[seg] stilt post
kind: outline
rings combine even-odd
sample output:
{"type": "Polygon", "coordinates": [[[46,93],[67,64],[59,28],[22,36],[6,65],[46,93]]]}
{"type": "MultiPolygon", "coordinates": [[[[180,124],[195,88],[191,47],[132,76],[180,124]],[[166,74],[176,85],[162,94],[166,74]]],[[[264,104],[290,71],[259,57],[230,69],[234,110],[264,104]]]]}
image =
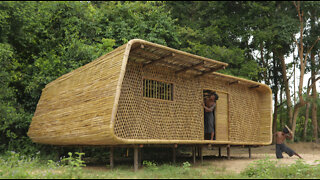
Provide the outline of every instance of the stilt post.
{"type": "Polygon", "coordinates": [[[174,165],[176,162],[176,148],[179,146],[176,144],[174,144],[172,149],[173,151],[172,157],[173,163],[174,165]]]}
{"type": "Polygon", "coordinates": [[[199,153],[200,157],[201,165],[203,164],[203,150],[202,146],[199,146],[199,153]]]}
{"type": "Polygon", "coordinates": [[[192,146],[192,150],[193,164],[197,163],[196,162],[196,147],[194,146],[192,146]]]}
{"type": "Polygon", "coordinates": [[[143,153],[142,152],[143,148],[142,150],[143,146],[144,145],[139,145],[139,149],[138,153],[139,151],[138,156],[138,167],[142,167],[142,155],[143,153]]]}
{"type": "Polygon", "coordinates": [[[227,145],[227,155],[229,161],[230,159],[230,149],[231,149],[230,145],[227,145]]]}
{"type": "Polygon", "coordinates": [[[139,166],[138,162],[139,150],[138,146],[135,146],[134,149],[134,172],[137,172],[138,168],[138,164],[139,166]]]}
{"type": "Polygon", "coordinates": [[[111,169],[114,168],[114,148],[112,147],[110,147],[110,165],[111,169]]]}

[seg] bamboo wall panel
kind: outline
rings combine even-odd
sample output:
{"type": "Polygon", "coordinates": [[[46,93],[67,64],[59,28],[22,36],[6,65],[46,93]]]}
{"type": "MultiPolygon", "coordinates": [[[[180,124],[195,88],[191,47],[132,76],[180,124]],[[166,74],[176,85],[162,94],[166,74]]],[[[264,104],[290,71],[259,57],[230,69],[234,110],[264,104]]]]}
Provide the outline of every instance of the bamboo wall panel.
{"type": "Polygon", "coordinates": [[[259,110],[261,119],[260,122],[260,131],[259,138],[260,136],[260,141],[267,141],[270,137],[271,132],[272,134],[272,126],[269,122],[268,124],[268,120],[272,119],[272,111],[269,110],[272,109],[272,103],[271,105],[272,99],[272,98],[271,94],[266,91],[260,91],[259,94],[259,98],[258,96],[260,103],[259,110]]]}
{"type": "Polygon", "coordinates": [[[127,139],[151,139],[174,140],[203,140],[203,115],[201,105],[201,90],[197,81],[181,79],[172,76],[173,72],[171,72],[158,66],[153,66],[144,70],[141,65],[128,62],[127,68],[122,87],[117,115],[117,119],[115,123],[115,132],[116,136],[127,139]],[[143,97],[143,78],[152,79],[169,83],[174,82],[173,92],[173,101],[169,100],[162,100],[154,98],[143,97]],[[188,86],[185,85],[188,81],[188,86]]]}
{"type": "Polygon", "coordinates": [[[229,139],[229,116],[228,95],[227,93],[217,92],[218,95],[219,93],[219,99],[217,100],[216,109],[215,114],[216,112],[215,124],[216,124],[215,128],[216,140],[219,141],[228,141],[229,139]]]}
{"type": "MultiPolygon", "coordinates": [[[[218,91],[223,91],[229,93],[229,141],[237,143],[248,142],[252,142],[261,143],[260,136],[260,112],[258,108],[261,102],[259,101],[258,92],[254,89],[249,89],[247,85],[240,85],[242,84],[234,85],[230,85],[225,81],[221,78],[216,77],[211,80],[208,78],[203,80],[203,86],[209,89],[214,89],[218,91]]],[[[270,119],[265,119],[266,123],[270,123],[270,119]]]]}
{"type": "Polygon", "coordinates": [[[253,89],[249,89],[248,86],[240,85],[235,88],[230,88],[230,140],[237,142],[245,141],[252,142],[260,142],[259,136],[260,134],[260,125],[261,127],[260,120],[261,120],[260,116],[259,105],[258,101],[259,101],[257,92],[253,89]]]}
{"type": "Polygon", "coordinates": [[[116,50],[90,63],[67,74],[59,78],[46,86],[42,93],[28,133],[29,137],[35,142],[49,144],[57,144],[61,145],[66,144],[105,144],[111,141],[110,128],[110,120],[115,98],[117,84],[119,79],[121,65],[122,65],[124,52],[126,45],[120,47],[116,50]]]}
{"type": "MultiPolygon", "coordinates": [[[[270,134],[267,130],[270,123],[270,116],[261,119],[261,104],[271,103],[260,101],[260,97],[268,100],[269,95],[249,88],[248,85],[241,85],[231,86],[224,80],[218,77],[213,78],[207,77],[196,78],[184,76],[175,76],[173,72],[161,66],[152,66],[147,69],[143,69],[138,63],[128,62],[127,68],[122,87],[115,126],[115,132],[116,136],[126,139],[147,139],[170,140],[203,140],[203,110],[201,106],[202,96],[202,89],[209,89],[216,90],[218,94],[222,99],[217,100],[221,109],[217,118],[216,121],[221,122],[225,122],[217,125],[217,133],[224,133],[217,135],[220,141],[224,141],[229,140],[234,143],[244,143],[249,142],[259,144],[270,140],[270,134]],[[143,97],[143,78],[154,79],[174,84],[173,102],[147,98],[143,97]],[[266,129],[263,134],[261,129],[266,129]],[[227,94],[229,94],[229,103],[228,101],[227,94]]],[[[266,112],[270,112],[267,106],[266,112]]]]}

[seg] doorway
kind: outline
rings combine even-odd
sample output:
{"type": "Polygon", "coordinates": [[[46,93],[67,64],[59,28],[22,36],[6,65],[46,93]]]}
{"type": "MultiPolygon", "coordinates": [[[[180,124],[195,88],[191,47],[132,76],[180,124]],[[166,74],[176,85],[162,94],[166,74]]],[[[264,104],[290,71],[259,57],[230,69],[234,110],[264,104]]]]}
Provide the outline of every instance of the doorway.
{"type": "MultiPolygon", "coordinates": [[[[211,140],[211,136],[212,136],[210,132],[212,131],[212,127],[214,133],[213,140],[217,139],[216,138],[215,128],[216,126],[215,122],[216,116],[215,117],[216,105],[214,109],[212,112],[206,112],[205,108],[204,111],[204,140],[211,140]],[[210,122],[210,118],[213,117],[213,122],[210,122]]],[[[208,104],[206,102],[214,92],[215,93],[214,91],[206,89],[204,89],[203,92],[203,101],[206,105],[208,108],[208,104]]]]}
{"type": "MultiPolygon", "coordinates": [[[[214,135],[213,140],[222,141],[229,141],[229,94],[225,92],[217,91],[207,89],[203,89],[203,99],[207,98],[210,94],[214,92],[218,95],[218,99],[216,101],[216,106],[213,112],[214,120],[214,135]]],[[[210,140],[212,134],[204,132],[204,140],[210,140]]],[[[206,126],[206,123],[204,119],[204,126],[206,126]]]]}

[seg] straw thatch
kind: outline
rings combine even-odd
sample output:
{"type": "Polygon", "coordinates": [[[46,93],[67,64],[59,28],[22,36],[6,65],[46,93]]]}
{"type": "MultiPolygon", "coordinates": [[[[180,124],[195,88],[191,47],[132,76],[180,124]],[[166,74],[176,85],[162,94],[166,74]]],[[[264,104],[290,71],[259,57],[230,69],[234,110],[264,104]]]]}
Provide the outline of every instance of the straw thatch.
{"type": "Polygon", "coordinates": [[[44,88],[31,124],[28,135],[34,142],[61,145],[106,145],[129,144],[196,144],[209,143],[204,137],[203,109],[201,105],[203,98],[203,90],[214,90],[220,96],[217,102],[216,115],[216,144],[251,145],[265,145],[271,143],[272,102],[271,89],[263,84],[214,72],[225,68],[228,64],[191,54],[142,40],[135,39],[90,63],[67,74],[50,83],[44,88]],[[155,87],[160,85],[166,88],[161,91],[146,91],[146,84],[154,83],[155,87]]]}

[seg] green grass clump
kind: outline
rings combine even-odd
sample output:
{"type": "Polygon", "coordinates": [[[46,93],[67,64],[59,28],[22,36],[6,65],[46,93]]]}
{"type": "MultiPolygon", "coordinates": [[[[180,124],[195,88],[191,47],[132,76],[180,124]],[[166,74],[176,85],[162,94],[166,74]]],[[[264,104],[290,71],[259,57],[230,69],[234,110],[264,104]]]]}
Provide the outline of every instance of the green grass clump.
{"type": "Polygon", "coordinates": [[[81,161],[81,157],[84,153],[75,153],[79,156],[77,158],[73,157],[71,152],[68,158],[62,158],[61,161],[57,162],[50,160],[46,162],[40,160],[38,153],[34,156],[25,156],[15,152],[11,151],[4,155],[0,156],[0,179],[30,179],[30,178],[34,179],[38,179],[40,178],[44,179],[63,178],[81,178],[82,172],[81,167],[85,166],[83,161],[81,161]]]}
{"type": "Polygon", "coordinates": [[[250,164],[242,173],[241,171],[241,175],[245,177],[246,176],[249,178],[262,178],[266,179],[275,178],[295,179],[300,178],[319,178],[320,176],[320,164],[318,165],[312,165],[305,163],[305,161],[300,159],[295,162],[294,164],[288,165],[283,164],[279,165],[277,165],[280,160],[270,160],[270,158],[267,158],[256,161],[254,162],[256,163],[250,164]]]}

